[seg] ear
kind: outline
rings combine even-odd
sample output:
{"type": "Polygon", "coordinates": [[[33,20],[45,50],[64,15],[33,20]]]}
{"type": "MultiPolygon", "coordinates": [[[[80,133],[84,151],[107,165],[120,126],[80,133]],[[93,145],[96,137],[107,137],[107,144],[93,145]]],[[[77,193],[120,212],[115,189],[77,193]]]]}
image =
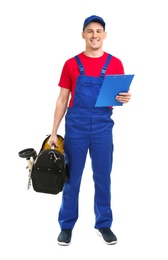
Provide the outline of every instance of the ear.
{"type": "Polygon", "coordinates": [[[105,40],[107,36],[107,32],[104,32],[104,38],[105,40]]]}
{"type": "Polygon", "coordinates": [[[84,36],[84,32],[82,32],[82,38],[85,39],[84,36]]]}

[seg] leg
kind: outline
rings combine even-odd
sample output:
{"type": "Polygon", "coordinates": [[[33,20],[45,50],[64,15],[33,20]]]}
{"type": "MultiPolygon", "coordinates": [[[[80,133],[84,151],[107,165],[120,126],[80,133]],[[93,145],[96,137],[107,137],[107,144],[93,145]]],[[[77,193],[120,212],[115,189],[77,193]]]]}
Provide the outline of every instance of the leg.
{"type": "Polygon", "coordinates": [[[107,119],[103,121],[98,121],[99,127],[95,128],[94,134],[92,136],[92,140],[90,150],[90,155],[92,160],[93,176],[94,181],[95,185],[94,208],[95,214],[95,228],[110,228],[112,223],[111,197],[111,178],[112,162],[113,148],[112,133],[113,121],[108,116],[107,119]]]}
{"type": "Polygon", "coordinates": [[[58,218],[61,229],[73,229],[74,226],[78,218],[78,199],[80,187],[81,180],[84,167],[89,144],[88,136],[83,133],[80,126],[81,122],[81,117],[79,119],[77,115],[69,114],[66,117],[67,122],[66,127],[66,133],[64,141],[65,161],[66,161],[69,174],[69,180],[65,185],[63,190],[61,207],[59,213],[59,218],[58,218]]]}

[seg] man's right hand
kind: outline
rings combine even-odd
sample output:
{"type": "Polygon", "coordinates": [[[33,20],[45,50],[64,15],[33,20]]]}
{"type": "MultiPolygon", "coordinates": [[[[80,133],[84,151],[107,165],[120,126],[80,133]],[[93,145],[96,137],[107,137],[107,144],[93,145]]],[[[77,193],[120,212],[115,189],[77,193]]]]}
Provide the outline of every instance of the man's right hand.
{"type": "Polygon", "coordinates": [[[48,145],[51,147],[53,145],[57,147],[58,147],[58,140],[57,135],[53,134],[55,135],[51,135],[48,141],[48,145]]]}

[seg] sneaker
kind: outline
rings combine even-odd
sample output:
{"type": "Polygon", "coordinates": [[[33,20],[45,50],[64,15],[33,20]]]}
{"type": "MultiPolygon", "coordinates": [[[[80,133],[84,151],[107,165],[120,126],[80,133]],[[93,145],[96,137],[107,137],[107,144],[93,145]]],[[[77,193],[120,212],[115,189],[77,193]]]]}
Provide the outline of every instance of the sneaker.
{"type": "Polygon", "coordinates": [[[117,243],[117,238],[113,232],[112,232],[110,228],[101,228],[97,230],[97,234],[103,238],[105,243],[109,245],[113,245],[117,243]]]}
{"type": "Polygon", "coordinates": [[[66,246],[70,244],[71,242],[72,230],[70,229],[65,229],[67,230],[62,230],[59,235],[57,239],[58,244],[64,246],[66,246]]]}

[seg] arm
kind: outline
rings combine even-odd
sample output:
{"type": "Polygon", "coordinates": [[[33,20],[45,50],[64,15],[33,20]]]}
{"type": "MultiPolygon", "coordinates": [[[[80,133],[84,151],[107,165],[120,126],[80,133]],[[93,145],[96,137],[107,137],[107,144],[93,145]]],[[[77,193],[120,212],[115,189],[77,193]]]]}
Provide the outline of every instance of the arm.
{"type": "MultiPolygon", "coordinates": [[[[131,97],[130,89],[128,92],[124,92],[120,93],[116,96],[116,100],[118,100],[120,102],[124,103],[128,103],[130,101],[131,97]]],[[[121,61],[119,60],[118,59],[117,70],[117,74],[125,74],[123,65],[121,61]]]]}
{"type": "Polygon", "coordinates": [[[53,126],[50,138],[48,142],[48,143],[51,147],[53,143],[55,145],[57,146],[57,131],[63,117],[66,111],[67,106],[69,98],[70,90],[65,88],[60,88],[60,92],[58,98],[56,102],[56,105],[54,113],[54,117],[53,126]]]}

